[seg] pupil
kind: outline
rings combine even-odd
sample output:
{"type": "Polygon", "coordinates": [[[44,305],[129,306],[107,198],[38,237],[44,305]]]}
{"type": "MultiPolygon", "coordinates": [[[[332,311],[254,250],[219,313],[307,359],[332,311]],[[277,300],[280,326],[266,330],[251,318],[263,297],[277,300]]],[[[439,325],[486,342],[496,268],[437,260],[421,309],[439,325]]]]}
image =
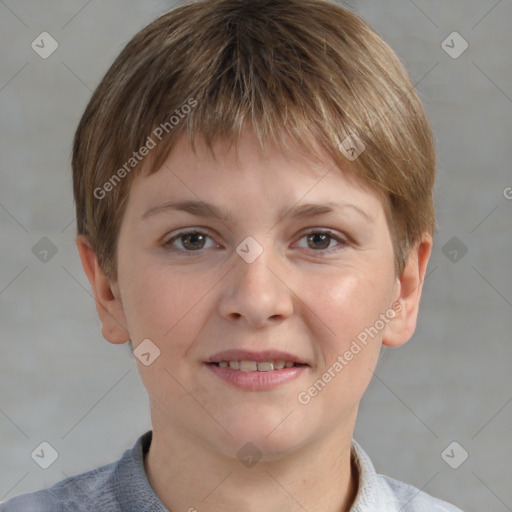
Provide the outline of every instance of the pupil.
{"type": "Polygon", "coordinates": [[[327,248],[329,245],[329,238],[330,238],[328,234],[316,233],[318,234],[315,234],[309,235],[309,240],[315,239],[318,237],[322,238],[320,239],[325,243],[323,243],[321,248],[327,248]]]}

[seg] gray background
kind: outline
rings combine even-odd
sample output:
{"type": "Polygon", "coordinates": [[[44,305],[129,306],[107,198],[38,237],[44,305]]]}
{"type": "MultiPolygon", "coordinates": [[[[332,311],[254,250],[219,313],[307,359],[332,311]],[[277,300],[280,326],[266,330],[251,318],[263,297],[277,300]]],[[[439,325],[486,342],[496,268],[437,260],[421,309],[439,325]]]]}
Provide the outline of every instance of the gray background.
{"type": "MultiPolygon", "coordinates": [[[[511,462],[512,387],[510,374],[512,314],[511,243],[512,188],[511,157],[512,82],[511,63],[512,1],[354,0],[353,5],[402,57],[424,102],[435,131],[438,150],[438,175],[435,194],[439,228],[425,283],[417,332],[407,345],[385,353],[362,403],[355,436],[372,458],[378,472],[409,482],[468,511],[512,511],[511,462]],[[450,468],[440,454],[454,440],[470,454],[458,469],[450,468]],[[455,60],[440,45],[455,30],[469,43],[469,48],[455,60]],[[457,236],[459,247],[447,243],[457,236]],[[461,259],[460,243],[468,249],[461,259]]],[[[0,240],[0,501],[55,483],[65,477],[116,460],[150,426],[148,400],[127,346],[114,346],[103,340],[91,292],[74,244],[74,213],[71,187],[70,154],[73,133],[94,87],[128,40],[145,25],[174,4],[162,1],[25,1],[0,0],[0,113],[1,117],[0,240]],[[46,61],[31,49],[31,42],[43,31],[48,31],[60,46],[46,61]],[[44,440],[58,450],[58,459],[45,471],[32,460],[31,453],[44,440]],[[44,236],[57,247],[57,253],[44,264],[31,249],[44,236]]],[[[456,447],[450,461],[458,462],[462,450],[456,447]]]]}

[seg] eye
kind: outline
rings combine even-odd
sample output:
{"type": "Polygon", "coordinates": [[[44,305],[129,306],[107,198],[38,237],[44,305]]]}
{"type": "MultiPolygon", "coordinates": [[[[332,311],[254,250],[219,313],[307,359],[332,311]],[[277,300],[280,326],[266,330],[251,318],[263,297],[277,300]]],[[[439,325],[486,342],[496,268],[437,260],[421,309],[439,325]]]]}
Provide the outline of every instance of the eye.
{"type": "Polygon", "coordinates": [[[176,240],[178,242],[182,245],[176,249],[181,250],[188,252],[197,252],[206,247],[205,246],[206,239],[211,239],[206,233],[196,230],[192,230],[190,231],[182,232],[169,239],[162,244],[166,248],[175,249],[172,246],[176,240]]]}
{"type": "MultiPolygon", "coordinates": [[[[209,247],[206,246],[206,240],[209,239],[213,241],[210,236],[203,232],[198,230],[192,230],[179,233],[163,242],[163,247],[172,250],[176,250],[188,253],[200,252],[203,249],[218,246],[214,243],[209,247]],[[176,247],[175,243],[179,243],[182,247],[176,247]]],[[[333,249],[331,245],[333,241],[339,242],[334,248],[334,250],[339,250],[343,248],[348,244],[346,240],[328,230],[312,230],[302,235],[301,240],[306,238],[307,248],[311,249],[317,252],[325,251],[332,252],[328,249],[333,249]]]]}
{"type": "Polygon", "coordinates": [[[320,252],[320,250],[324,250],[328,249],[332,241],[336,241],[340,243],[336,246],[334,250],[339,250],[347,245],[347,241],[330,231],[326,230],[313,230],[303,235],[301,239],[306,238],[306,243],[308,244],[308,248],[312,249],[316,252],[320,252]]]}

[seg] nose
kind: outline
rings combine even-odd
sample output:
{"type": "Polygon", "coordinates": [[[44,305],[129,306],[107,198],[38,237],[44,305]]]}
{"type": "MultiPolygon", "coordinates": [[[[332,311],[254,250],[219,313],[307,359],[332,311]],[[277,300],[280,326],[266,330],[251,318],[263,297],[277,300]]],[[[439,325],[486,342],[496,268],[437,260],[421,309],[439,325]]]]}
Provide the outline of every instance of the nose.
{"type": "Polygon", "coordinates": [[[272,255],[272,249],[268,247],[250,264],[235,252],[234,259],[234,268],[227,276],[218,306],[221,316],[231,322],[244,323],[252,327],[259,327],[288,318],[293,312],[293,294],[291,284],[286,282],[286,271],[279,263],[278,258],[272,255]]]}

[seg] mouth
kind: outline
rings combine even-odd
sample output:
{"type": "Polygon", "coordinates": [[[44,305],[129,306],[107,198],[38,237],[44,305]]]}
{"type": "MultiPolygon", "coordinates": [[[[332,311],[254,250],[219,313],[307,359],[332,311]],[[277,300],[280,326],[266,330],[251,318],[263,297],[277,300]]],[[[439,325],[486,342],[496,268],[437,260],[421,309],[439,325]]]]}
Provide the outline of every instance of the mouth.
{"type": "Polygon", "coordinates": [[[217,362],[211,362],[206,364],[214,365],[221,368],[229,368],[232,370],[244,372],[266,372],[301,366],[308,366],[305,364],[292,361],[278,360],[264,361],[242,360],[224,360],[217,362]]]}
{"type": "Polygon", "coordinates": [[[267,391],[291,381],[303,375],[310,365],[297,356],[287,353],[273,350],[258,352],[239,350],[232,350],[219,353],[211,357],[204,365],[217,377],[231,385],[247,391],[267,391]]]}

